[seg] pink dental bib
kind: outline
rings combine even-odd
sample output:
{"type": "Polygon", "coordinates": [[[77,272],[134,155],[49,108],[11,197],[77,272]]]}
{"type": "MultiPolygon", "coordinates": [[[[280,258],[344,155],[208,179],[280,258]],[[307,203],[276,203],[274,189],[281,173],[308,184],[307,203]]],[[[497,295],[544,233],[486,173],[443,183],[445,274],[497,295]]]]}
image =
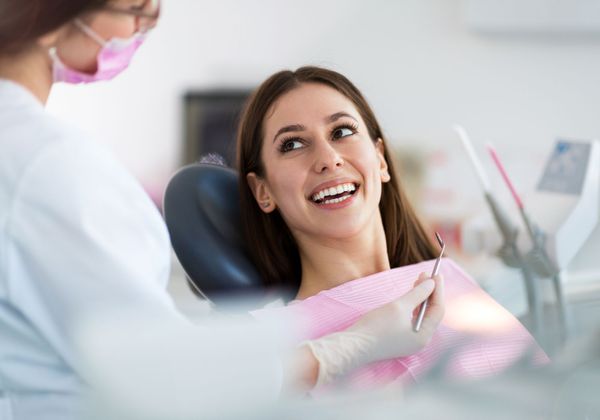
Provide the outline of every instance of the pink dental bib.
{"type": "MultiPolygon", "coordinates": [[[[417,382],[433,368],[440,369],[444,377],[455,379],[475,379],[499,373],[523,357],[529,354],[534,365],[546,363],[550,361],[530,334],[517,319],[488,295],[452,260],[444,258],[439,272],[444,276],[446,293],[446,313],[443,321],[429,343],[419,352],[410,356],[373,363],[357,370],[348,376],[346,385],[363,388],[383,385],[397,380],[408,384],[417,382]]],[[[354,323],[362,314],[402,296],[410,290],[421,272],[431,273],[434,261],[433,260],[398,268],[354,280],[301,301],[296,301],[285,307],[260,309],[251,313],[259,320],[281,319],[299,330],[298,342],[343,330],[354,323]]]]}

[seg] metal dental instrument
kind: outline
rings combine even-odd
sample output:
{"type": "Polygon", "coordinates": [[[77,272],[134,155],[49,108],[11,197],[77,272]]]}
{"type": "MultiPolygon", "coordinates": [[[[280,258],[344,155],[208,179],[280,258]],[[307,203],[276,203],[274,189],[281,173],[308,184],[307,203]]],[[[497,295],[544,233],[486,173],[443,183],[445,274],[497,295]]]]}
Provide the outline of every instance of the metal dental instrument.
{"type": "MultiPolygon", "coordinates": [[[[445,246],[444,242],[438,232],[435,232],[436,239],[439,244],[441,248],[441,251],[435,262],[434,267],[432,271],[431,278],[434,278],[438,273],[441,262],[441,258],[442,258],[445,250],[445,246]]],[[[415,323],[414,330],[416,332],[420,331],[421,326],[428,304],[428,298],[421,304],[417,318],[415,323]]]]}

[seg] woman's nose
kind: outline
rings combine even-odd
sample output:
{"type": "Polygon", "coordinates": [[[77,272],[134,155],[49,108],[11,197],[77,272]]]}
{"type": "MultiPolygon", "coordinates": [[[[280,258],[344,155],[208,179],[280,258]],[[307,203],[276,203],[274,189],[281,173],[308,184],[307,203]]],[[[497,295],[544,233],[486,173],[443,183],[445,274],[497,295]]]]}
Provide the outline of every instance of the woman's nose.
{"type": "Polygon", "coordinates": [[[319,147],[315,148],[315,172],[321,173],[327,170],[334,170],[343,166],[344,162],[343,158],[331,143],[330,141],[321,141],[319,147]]]}

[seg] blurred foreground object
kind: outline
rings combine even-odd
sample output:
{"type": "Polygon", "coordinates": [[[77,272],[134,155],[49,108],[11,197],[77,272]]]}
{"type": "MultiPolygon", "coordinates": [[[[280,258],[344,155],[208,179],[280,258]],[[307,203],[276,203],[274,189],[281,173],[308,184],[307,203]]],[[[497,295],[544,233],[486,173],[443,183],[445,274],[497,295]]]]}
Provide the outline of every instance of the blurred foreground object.
{"type": "MultiPolygon", "coordinates": [[[[552,364],[531,369],[530,354],[525,353],[522,359],[501,375],[473,381],[449,381],[445,375],[450,354],[444,354],[419,384],[408,389],[397,382],[380,389],[362,390],[358,392],[340,391],[320,399],[290,398],[273,399],[260,391],[268,380],[247,360],[232,360],[228,371],[220,371],[218,383],[205,380],[216,372],[212,366],[194,373],[190,361],[203,357],[226,358],[230,348],[242,345],[248,350],[248,357],[270,358],[275,355],[261,352],[260,342],[274,338],[268,331],[240,321],[228,320],[229,328],[245,330],[250,341],[244,342],[219,339],[212,343],[201,342],[188,348],[175,348],[157,337],[164,337],[164,323],[156,323],[157,333],[147,327],[149,319],[139,323],[123,321],[123,317],[116,317],[110,322],[87,325],[87,333],[81,334],[82,344],[89,352],[84,364],[94,384],[98,385],[92,399],[90,419],[125,418],[129,420],[240,419],[305,419],[382,420],[403,418],[486,419],[520,419],[584,420],[600,418],[600,400],[596,397],[600,384],[600,331],[597,327],[592,333],[571,342],[552,364]],[[256,386],[239,383],[236,369],[246,372],[256,370],[256,386]],[[139,336],[138,345],[119,345],[132,340],[119,340],[121,336],[135,332],[139,336]],[[98,328],[109,332],[113,339],[105,343],[93,337],[98,328]]],[[[169,332],[174,337],[191,332],[182,329],[169,332]]]]}

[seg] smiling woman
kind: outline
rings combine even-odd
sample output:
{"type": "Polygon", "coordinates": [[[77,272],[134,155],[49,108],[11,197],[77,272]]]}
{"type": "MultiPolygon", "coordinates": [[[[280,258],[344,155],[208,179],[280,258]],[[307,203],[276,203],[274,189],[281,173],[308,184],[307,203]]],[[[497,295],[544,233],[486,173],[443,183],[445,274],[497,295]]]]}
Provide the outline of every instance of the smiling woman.
{"type": "Polygon", "coordinates": [[[395,267],[421,262],[435,257],[435,251],[403,191],[394,170],[382,131],[373,112],[361,93],[347,78],[333,71],[315,67],[304,67],[294,71],[282,71],[267,79],[251,97],[241,124],[238,139],[238,162],[243,223],[251,254],[267,285],[277,285],[291,288],[302,298],[347,281],[395,267]]]}
{"type": "MultiPolygon", "coordinates": [[[[367,311],[381,307],[409,290],[413,283],[425,281],[432,268],[436,252],[404,193],[393,167],[382,131],[371,109],[358,89],[342,75],[322,68],[304,67],[294,71],[282,71],[268,78],[251,97],[241,123],[238,141],[242,222],[250,252],[266,283],[291,289],[297,298],[286,307],[268,308],[252,312],[257,319],[276,319],[300,328],[298,340],[308,342],[317,360],[339,362],[340,358],[332,359],[324,344],[367,311]]],[[[319,381],[345,386],[372,387],[398,380],[407,385],[419,381],[440,360],[449,360],[442,370],[452,378],[473,379],[499,373],[531,350],[534,364],[546,363],[548,359],[525,328],[509,313],[491,298],[450,259],[445,259],[425,313],[444,312],[444,289],[448,294],[448,322],[428,326],[431,335],[405,357],[385,358],[359,369],[352,365],[340,375],[319,372],[319,381]],[[468,328],[465,313],[490,315],[478,331],[468,328]],[[447,288],[442,277],[448,280],[447,288]]],[[[405,313],[388,317],[385,322],[400,322],[412,329],[414,312],[412,307],[405,313]]]]}

